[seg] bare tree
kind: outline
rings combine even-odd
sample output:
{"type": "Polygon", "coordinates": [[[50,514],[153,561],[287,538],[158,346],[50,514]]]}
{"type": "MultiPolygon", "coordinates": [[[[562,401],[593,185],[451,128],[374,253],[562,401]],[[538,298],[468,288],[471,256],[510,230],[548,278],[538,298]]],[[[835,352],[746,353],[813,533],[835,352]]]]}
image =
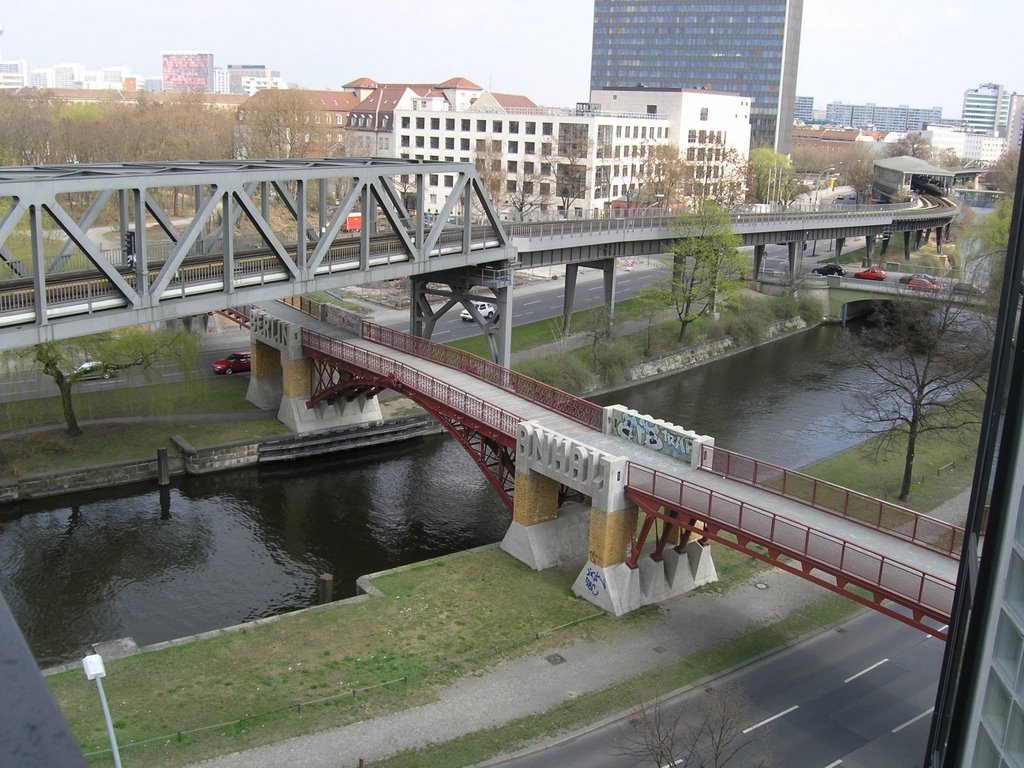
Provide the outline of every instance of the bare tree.
{"type": "Polygon", "coordinates": [[[889,144],[886,151],[889,157],[908,156],[928,161],[932,158],[932,146],[920,132],[909,132],[898,140],[889,144]]]}
{"type": "Polygon", "coordinates": [[[535,162],[526,161],[520,163],[518,174],[515,179],[507,182],[506,200],[517,221],[521,221],[532,212],[543,207],[548,200],[547,196],[542,193],[543,185],[543,179],[535,162]]]}
{"type": "Polygon", "coordinates": [[[238,110],[238,155],[247,158],[295,158],[323,156],[326,146],[326,130],[318,101],[310,94],[301,90],[267,89],[258,92],[247,100],[238,110]]]}
{"type": "Polygon", "coordinates": [[[917,439],[925,433],[942,431],[953,434],[978,421],[977,396],[983,392],[991,355],[991,331],[987,316],[956,300],[950,293],[941,301],[926,301],[905,295],[896,301],[880,303],[873,316],[873,330],[863,333],[858,348],[860,366],[871,374],[879,386],[855,395],[851,412],[862,420],[866,432],[881,436],[880,451],[891,450],[898,438],[905,440],[904,467],[898,498],[903,502],[909,497],[912,483],[917,439]]]}
{"type": "Polygon", "coordinates": [[[674,766],[678,768],[725,768],[742,759],[744,767],[763,768],[768,764],[765,758],[751,755],[752,740],[743,733],[742,718],[749,706],[749,699],[737,685],[727,684],[721,687],[707,688],[702,695],[689,698],[690,706],[675,706],[663,698],[641,703],[634,708],[629,719],[630,731],[618,748],[618,753],[638,761],[650,761],[659,766],[674,766]]]}
{"type": "Polygon", "coordinates": [[[651,201],[660,206],[669,206],[682,202],[687,190],[687,185],[690,178],[690,167],[680,154],[678,147],[671,144],[659,144],[647,147],[642,172],[640,176],[645,201],[651,201]]]}
{"type": "Polygon", "coordinates": [[[559,127],[559,135],[557,145],[549,160],[555,180],[555,196],[560,199],[563,213],[567,215],[573,203],[586,196],[588,188],[587,174],[590,149],[592,142],[588,135],[588,124],[562,123],[559,127]]]}
{"type": "Polygon", "coordinates": [[[1020,153],[1015,149],[1007,149],[1000,158],[991,168],[987,178],[989,183],[994,189],[1012,193],[1017,176],[1020,153]]]}

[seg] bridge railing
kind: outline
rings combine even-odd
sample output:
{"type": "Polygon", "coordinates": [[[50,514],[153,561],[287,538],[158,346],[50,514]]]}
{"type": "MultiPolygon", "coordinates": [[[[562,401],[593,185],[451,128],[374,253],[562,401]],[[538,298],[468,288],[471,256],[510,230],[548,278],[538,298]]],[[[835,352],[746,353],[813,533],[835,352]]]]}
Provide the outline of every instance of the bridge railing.
{"type": "Polygon", "coordinates": [[[363,321],[362,326],[362,338],[469,374],[481,380],[557,412],[580,423],[599,431],[603,428],[603,407],[464,351],[369,322],[363,321]]]}
{"type": "Polygon", "coordinates": [[[739,532],[806,563],[813,563],[832,573],[860,579],[902,602],[927,607],[947,618],[950,614],[955,584],[826,532],[674,476],[630,462],[627,473],[627,488],[647,494],[673,508],[692,511],[697,519],[705,519],[732,531],[739,532]]]}
{"type": "Polygon", "coordinates": [[[303,347],[370,372],[422,394],[506,435],[515,436],[518,424],[523,421],[522,417],[477,397],[404,363],[341,340],[304,329],[301,334],[303,347]]]}
{"type": "Polygon", "coordinates": [[[754,458],[715,447],[702,451],[700,468],[799,502],[819,510],[868,526],[943,554],[953,559],[959,559],[964,535],[963,528],[868,495],[754,458]]]}

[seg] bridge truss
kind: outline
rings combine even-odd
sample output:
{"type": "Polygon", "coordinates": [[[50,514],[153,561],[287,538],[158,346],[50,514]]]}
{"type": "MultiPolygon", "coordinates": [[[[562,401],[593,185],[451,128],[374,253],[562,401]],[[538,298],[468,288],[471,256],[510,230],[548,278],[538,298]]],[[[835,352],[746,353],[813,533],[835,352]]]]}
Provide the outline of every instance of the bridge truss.
{"type": "Polygon", "coordinates": [[[343,158],[339,159],[76,165],[0,169],[0,331],[7,348],[137,324],[201,314],[231,306],[339,287],[508,260],[514,252],[472,165],[405,160],[343,158]],[[436,217],[422,215],[427,175],[444,175],[453,190],[436,217]]]}

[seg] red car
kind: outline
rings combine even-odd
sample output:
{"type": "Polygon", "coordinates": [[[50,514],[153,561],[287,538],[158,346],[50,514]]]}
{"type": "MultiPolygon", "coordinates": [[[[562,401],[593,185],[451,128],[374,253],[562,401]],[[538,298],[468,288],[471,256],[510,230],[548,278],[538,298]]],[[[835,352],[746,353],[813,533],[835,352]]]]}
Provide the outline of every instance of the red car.
{"type": "Polygon", "coordinates": [[[883,270],[877,267],[871,267],[854,274],[855,278],[871,280],[883,280],[887,277],[887,273],[883,270]]]}
{"type": "Polygon", "coordinates": [[[904,282],[910,288],[921,290],[936,292],[941,290],[941,286],[937,283],[932,281],[917,277],[912,277],[904,282]]]}
{"type": "Polygon", "coordinates": [[[222,359],[217,360],[212,363],[212,367],[215,373],[229,375],[238,372],[249,372],[251,369],[251,359],[250,352],[235,352],[222,359]]]}

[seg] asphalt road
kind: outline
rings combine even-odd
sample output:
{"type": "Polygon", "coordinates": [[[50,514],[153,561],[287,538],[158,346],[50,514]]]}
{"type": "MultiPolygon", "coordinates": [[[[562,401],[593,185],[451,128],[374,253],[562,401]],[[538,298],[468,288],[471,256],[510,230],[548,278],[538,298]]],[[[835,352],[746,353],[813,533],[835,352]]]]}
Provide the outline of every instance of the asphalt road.
{"type": "MultiPolygon", "coordinates": [[[[709,692],[733,687],[741,691],[747,704],[730,715],[735,718],[735,747],[743,745],[733,765],[739,768],[765,761],[766,768],[877,768],[882,765],[909,768],[922,765],[944,645],[941,641],[877,613],[868,612],[836,628],[702,686],[665,700],[662,707],[670,722],[679,712],[692,728],[707,710],[709,692]]],[[[641,756],[633,745],[641,731],[627,718],[621,718],[524,755],[490,763],[525,768],[618,768],[641,756]]]]}

